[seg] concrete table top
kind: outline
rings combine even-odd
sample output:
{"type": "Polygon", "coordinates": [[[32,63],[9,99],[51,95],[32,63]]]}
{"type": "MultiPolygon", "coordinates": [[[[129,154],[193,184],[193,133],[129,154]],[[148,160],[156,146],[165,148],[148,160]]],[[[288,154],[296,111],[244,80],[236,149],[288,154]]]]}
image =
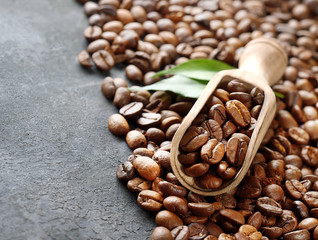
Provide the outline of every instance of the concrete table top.
{"type": "MultiPolygon", "coordinates": [[[[77,61],[77,54],[88,45],[81,34],[87,25],[87,19],[83,12],[82,6],[74,0],[12,0],[0,2],[0,141],[0,238],[13,240],[22,239],[77,239],[149,239],[154,226],[154,215],[141,209],[136,202],[136,195],[128,191],[125,185],[117,180],[115,174],[118,164],[126,160],[131,152],[123,139],[114,136],[107,130],[107,118],[118,111],[101,93],[100,86],[103,79],[107,74],[95,71],[88,71],[81,68],[77,61]]],[[[111,76],[124,77],[123,67],[110,71],[111,76]]]]}

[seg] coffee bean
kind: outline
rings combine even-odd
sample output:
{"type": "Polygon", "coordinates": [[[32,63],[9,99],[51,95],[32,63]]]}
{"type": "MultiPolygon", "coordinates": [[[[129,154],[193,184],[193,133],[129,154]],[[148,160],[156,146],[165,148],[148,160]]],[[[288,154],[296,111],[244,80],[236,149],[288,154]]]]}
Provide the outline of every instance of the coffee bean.
{"type": "Polygon", "coordinates": [[[129,125],[127,121],[124,117],[119,114],[114,114],[110,116],[108,120],[108,128],[114,135],[118,136],[122,136],[126,135],[129,131],[129,125]]]}
{"type": "Polygon", "coordinates": [[[275,184],[271,184],[266,186],[263,188],[263,195],[267,197],[271,198],[276,201],[278,202],[282,200],[284,196],[284,190],[279,185],[275,184]]]}
{"type": "Polygon", "coordinates": [[[140,117],[137,121],[137,124],[141,127],[146,129],[149,128],[158,126],[160,124],[161,116],[161,115],[157,113],[143,112],[140,117]]]}
{"type": "Polygon", "coordinates": [[[280,205],[274,200],[270,198],[266,197],[261,197],[263,198],[259,198],[256,203],[256,207],[263,215],[270,216],[279,216],[282,214],[283,210],[282,210],[280,205]]]}
{"type": "Polygon", "coordinates": [[[150,211],[158,211],[161,209],[162,205],[163,199],[162,195],[154,191],[150,190],[142,190],[138,195],[137,201],[138,205],[142,207],[144,209],[150,211]]]}
{"type": "Polygon", "coordinates": [[[229,166],[228,162],[224,161],[221,161],[218,166],[217,171],[218,174],[221,178],[226,179],[231,179],[236,175],[237,171],[235,167],[231,166],[229,166]]]}
{"type": "Polygon", "coordinates": [[[115,62],[113,56],[107,51],[103,50],[99,50],[92,55],[92,59],[98,69],[102,71],[108,71],[114,66],[115,62]]]}
{"type": "Polygon", "coordinates": [[[204,162],[211,164],[216,164],[221,161],[225,153],[225,148],[224,144],[219,142],[215,139],[210,139],[202,146],[201,151],[201,157],[204,162]]]}
{"type": "Polygon", "coordinates": [[[153,240],[173,240],[172,234],[171,234],[170,230],[164,227],[160,226],[158,227],[156,227],[153,231],[150,239],[153,240]]]}
{"type": "Polygon", "coordinates": [[[197,223],[192,223],[188,226],[190,233],[190,235],[189,240],[203,240],[208,234],[208,232],[206,228],[203,224],[197,223]]]}
{"type": "Polygon", "coordinates": [[[295,214],[291,214],[290,211],[284,210],[283,211],[283,212],[279,218],[277,219],[276,224],[278,226],[282,228],[284,234],[288,232],[296,230],[298,222],[296,216],[293,215],[295,214]]]}
{"type": "Polygon", "coordinates": [[[244,127],[248,125],[251,121],[251,116],[249,111],[243,103],[237,100],[231,100],[226,103],[226,110],[227,112],[231,117],[235,123],[242,127],[244,127]]]}
{"type": "Polygon", "coordinates": [[[180,142],[180,146],[182,150],[189,152],[192,152],[196,150],[206,143],[208,140],[209,136],[208,132],[201,127],[191,127],[186,133],[183,137],[180,142]]]}
{"type": "Polygon", "coordinates": [[[185,199],[175,196],[169,196],[164,199],[163,204],[166,209],[179,215],[180,216],[184,216],[187,214],[188,210],[187,202],[185,199]]]}
{"type": "Polygon", "coordinates": [[[146,179],[147,180],[152,181],[157,177],[159,176],[160,172],[160,168],[158,164],[155,161],[148,157],[144,156],[137,156],[133,163],[134,168],[135,168],[140,175],[142,177],[146,179]]]}
{"type": "Polygon", "coordinates": [[[275,227],[262,227],[260,230],[262,233],[264,235],[271,239],[278,238],[283,234],[283,232],[282,228],[274,226],[275,227]]]}
{"type": "Polygon", "coordinates": [[[81,66],[87,68],[91,68],[93,66],[91,62],[90,57],[87,51],[81,51],[78,55],[78,60],[81,66]]]}
{"type": "Polygon", "coordinates": [[[234,224],[241,225],[245,224],[245,220],[242,214],[237,211],[236,211],[232,209],[224,209],[220,210],[220,215],[227,221],[234,224]]]}
{"type": "Polygon", "coordinates": [[[146,147],[147,145],[147,141],[145,136],[140,132],[136,130],[132,130],[128,132],[126,136],[126,141],[128,145],[131,149],[135,149],[141,147],[146,147]]]}
{"type": "Polygon", "coordinates": [[[133,119],[140,115],[142,111],[143,105],[141,102],[132,102],[120,108],[119,113],[123,115],[125,118],[129,119],[133,119]]]}
{"type": "Polygon", "coordinates": [[[187,193],[187,191],[184,187],[173,184],[166,181],[162,181],[158,183],[159,189],[165,196],[177,196],[181,198],[185,197],[187,193]]]}
{"type": "Polygon", "coordinates": [[[90,42],[98,39],[101,38],[102,30],[100,27],[96,26],[90,26],[85,29],[83,34],[86,39],[86,40],[90,42]]]}
{"type": "Polygon", "coordinates": [[[318,148],[317,148],[310,146],[306,145],[308,146],[303,147],[301,151],[301,156],[304,162],[308,165],[313,167],[314,166],[318,166],[318,148]]]}
{"type": "Polygon", "coordinates": [[[198,185],[205,189],[217,189],[221,186],[223,182],[222,178],[218,177],[214,172],[207,172],[198,179],[198,185]]]}
{"type": "Polygon", "coordinates": [[[310,234],[308,230],[302,229],[304,230],[299,230],[287,233],[284,234],[283,237],[284,240],[309,240],[310,238],[310,234]]]}
{"type": "Polygon", "coordinates": [[[288,129],[288,134],[291,141],[296,144],[305,145],[307,144],[310,138],[309,134],[305,131],[302,129],[298,127],[293,127],[288,129]]]}
{"type": "Polygon", "coordinates": [[[293,205],[292,205],[296,215],[301,219],[304,219],[309,217],[309,211],[307,206],[302,202],[298,200],[297,200],[293,202],[293,205]]]}
{"type": "Polygon", "coordinates": [[[135,173],[135,170],[131,162],[127,161],[122,164],[118,166],[116,173],[116,177],[120,180],[122,181],[126,181],[130,180],[134,177],[135,173]]]}
{"type": "Polygon", "coordinates": [[[210,203],[188,203],[189,210],[195,215],[198,216],[206,217],[210,217],[215,211],[214,206],[210,203]]]}
{"type": "Polygon", "coordinates": [[[240,166],[242,165],[245,158],[245,156],[247,152],[248,143],[242,139],[237,138],[235,137],[231,137],[227,143],[226,148],[226,155],[227,159],[232,165],[236,166],[240,166]]]}
{"type": "Polygon", "coordinates": [[[119,87],[118,89],[117,87],[114,97],[113,102],[116,107],[120,108],[130,103],[130,91],[125,87],[119,87]]]}
{"type": "Polygon", "coordinates": [[[159,211],[155,218],[156,224],[159,226],[163,226],[171,230],[179,226],[182,226],[183,224],[183,223],[180,217],[179,217],[175,214],[171,212],[166,210],[159,211]]]}
{"type": "Polygon", "coordinates": [[[310,207],[313,208],[317,208],[318,206],[318,192],[314,191],[309,191],[305,193],[303,197],[304,202],[310,207]]]}
{"type": "Polygon", "coordinates": [[[139,68],[134,65],[131,64],[129,65],[125,68],[125,72],[128,79],[133,82],[137,82],[141,83],[143,81],[143,77],[144,77],[142,72],[139,68]]]}
{"type": "Polygon", "coordinates": [[[285,187],[288,194],[292,199],[301,199],[303,196],[307,191],[305,187],[297,180],[295,179],[290,179],[292,180],[287,180],[285,183],[285,187]]]}
{"type": "Polygon", "coordinates": [[[222,129],[218,122],[214,120],[210,119],[205,121],[200,125],[209,133],[210,138],[216,138],[217,141],[221,141],[223,138],[223,134],[222,129]]]}
{"type": "Polygon", "coordinates": [[[153,159],[157,162],[158,162],[160,166],[164,167],[166,170],[171,171],[170,158],[170,153],[167,151],[162,150],[158,150],[158,152],[157,150],[153,156],[153,159]]]}
{"type": "Polygon", "coordinates": [[[184,225],[183,226],[179,226],[173,229],[171,232],[172,235],[174,240],[185,240],[189,239],[190,235],[190,232],[188,227],[184,225]]]}
{"type": "Polygon", "coordinates": [[[207,163],[196,163],[198,164],[194,164],[188,167],[185,167],[184,169],[184,173],[189,176],[194,177],[199,177],[203,175],[209,171],[210,165],[207,163]]]}
{"type": "Polygon", "coordinates": [[[252,226],[256,228],[258,230],[260,227],[262,223],[262,216],[260,212],[256,212],[254,213],[248,218],[247,223],[247,224],[252,226]]]}
{"type": "Polygon", "coordinates": [[[127,182],[127,187],[130,191],[138,193],[144,190],[150,190],[151,188],[151,182],[138,177],[135,177],[127,182]]]}

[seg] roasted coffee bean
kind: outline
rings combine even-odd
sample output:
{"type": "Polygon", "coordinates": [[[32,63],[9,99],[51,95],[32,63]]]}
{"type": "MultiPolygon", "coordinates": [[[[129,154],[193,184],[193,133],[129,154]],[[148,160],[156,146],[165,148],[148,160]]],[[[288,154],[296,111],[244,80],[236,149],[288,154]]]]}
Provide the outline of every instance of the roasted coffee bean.
{"type": "Polygon", "coordinates": [[[243,139],[242,139],[235,137],[231,137],[227,143],[226,146],[226,155],[227,159],[232,165],[236,166],[240,166],[242,165],[245,158],[246,152],[247,154],[248,143],[243,139]]]}
{"type": "Polygon", "coordinates": [[[268,185],[263,188],[263,192],[262,192],[264,196],[271,198],[276,201],[278,202],[282,200],[284,196],[284,190],[279,185],[275,184],[272,184],[268,185]]]}
{"type": "Polygon", "coordinates": [[[116,89],[113,101],[113,103],[116,107],[120,108],[130,103],[130,91],[125,87],[120,87],[116,89]]]}
{"type": "Polygon", "coordinates": [[[172,240],[175,238],[173,238],[171,233],[170,230],[165,227],[159,226],[154,229],[150,238],[150,240],[172,240]]]}
{"type": "Polygon", "coordinates": [[[208,234],[208,232],[206,228],[203,224],[197,223],[192,223],[188,226],[190,233],[190,235],[189,240],[203,240],[208,234]]]}
{"type": "Polygon", "coordinates": [[[158,162],[160,166],[164,167],[166,170],[171,171],[170,157],[170,153],[167,151],[161,150],[159,150],[154,153],[153,158],[156,162],[158,162]]]}
{"type": "Polygon", "coordinates": [[[223,137],[226,139],[234,133],[236,132],[237,128],[237,126],[231,121],[227,121],[223,124],[222,128],[223,132],[223,137]]]}
{"type": "Polygon", "coordinates": [[[270,216],[279,216],[281,215],[283,211],[280,205],[274,200],[270,198],[266,197],[264,197],[257,199],[256,206],[256,207],[263,215],[270,216]]]}
{"type": "Polygon", "coordinates": [[[218,142],[218,140],[216,139],[210,139],[202,146],[201,151],[201,157],[204,162],[211,164],[216,164],[221,161],[225,153],[225,147],[223,143],[218,142]]]}
{"type": "Polygon", "coordinates": [[[165,139],[165,135],[163,131],[161,129],[157,128],[150,128],[146,131],[145,135],[149,141],[152,141],[156,143],[157,144],[161,144],[165,139]]]}
{"type": "Polygon", "coordinates": [[[161,209],[162,205],[163,199],[162,195],[154,191],[150,190],[142,190],[138,195],[137,201],[138,205],[142,207],[144,209],[150,211],[158,211],[161,209]]]}
{"type": "Polygon", "coordinates": [[[209,222],[205,223],[205,226],[209,234],[214,236],[217,237],[224,232],[222,228],[218,225],[212,222],[209,222]]]}
{"type": "Polygon", "coordinates": [[[318,225],[318,219],[312,217],[308,217],[308,218],[302,220],[298,225],[298,229],[302,229],[311,230],[317,227],[318,225]]]}
{"type": "Polygon", "coordinates": [[[144,77],[142,71],[136,66],[131,64],[129,65],[125,68],[125,72],[128,79],[133,82],[137,82],[141,83],[142,82],[144,77]]]}
{"type": "Polygon", "coordinates": [[[291,232],[286,233],[283,235],[283,239],[286,240],[310,240],[310,234],[308,230],[302,229],[304,230],[299,230],[291,232]]]}
{"type": "Polygon", "coordinates": [[[218,125],[222,125],[225,122],[227,118],[226,117],[226,110],[224,106],[220,104],[214,104],[210,109],[208,114],[210,118],[214,120],[220,124],[218,125]]]}
{"type": "Polygon", "coordinates": [[[104,50],[99,50],[92,55],[92,59],[94,63],[99,70],[107,72],[108,71],[115,65],[115,62],[113,57],[108,51],[104,50]]]}
{"type": "Polygon", "coordinates": [[[78,54],[78,60],[81,66],[87,68],[91,68],[93,66],[91,62],[90,57],[87,51],[84,50],[82,51],[78,54]]]}
{"type": "Polygon", "coordinates": [[[200,127],[190,127],[183,137],[180,142],[180,145],[181,149],[187,152],[192,152],[196,150],[206,143],[208,141],[209,135],[207,131],[204,128],[200,127]]]}
{"type": "Polygon", "coordinates": [[[208,172],[210,167],[211,166],[207,163],[197,163],[192,165],[188,167],[185,167],[184,169],[184,173],[191,177],[198,177],[202,176],[208,172]]]}
{"type": "Polygon", "coordinates": [[[181,198],[184,198],[186,196],[187,192],[187,191],[184,187],[173,184],[166,181],[162,181],[158,183],[159,189],[165,196],[177,196],[181,198]]]}
{"type": "Polygon", "coordinates": [[[146,179],[147,180],[152,181],[157,177],[159,176],[160,172],[160,168],[158,164],[155,161],[148,157],[144,156],[137,156],[134,161],[133,164],[134,167],[140,175],[142,177],[146,179]]]}
{"type": "Polygon", "coordinates": [[[209,189],[217,189],[221,186],[223,182],[222,178],[218,177],[218,175],[213,172],[207,172],[198,179],[198,185],[202,187],[202,188],[209,189]]]}
{"type": "Polygon", "coordinates": [[[175,214],[167,210],[163,210],[159,212],[158,213],[155,218],[155,221],[158,226],[163,226],[171,230],[179,226],[182,226],[183,224],[183,223],[180,217],[179,217],[175,214]]]}
{"type": "Polygon", "coordinates": [[[122,136],[126,135],[129,131],[129,125],[127,121],[124,117],[119,114],[114,114],[110,116],[108,120],[108,128],[114,135],[118,136],[122,136]]]}
{"type": "Polygon", "coordinates": [[[152,158],[154,154],[154,151],[147,148],[141,147],[139,148],[135,148],[137,149],[133,150],[133,155],[135,159],[138,156],[146,156],[152,158]]]}
{"type": "Polygon", "coordinates": [[[188,227],[189,226],[182,225],[184,226],[179,226],[173,229],[171,232],[172,235],[174,240],[185,240],[189,239],[190,235],[190,231],[188,227]]]}
{"type": "Polygon", "coordinates": [[[284,166],[285,168],[285,164],[283,160],[273,160],[269,162],[268,163],[266,167],[266,173],[267,177],[270,177],[278,179],[279,181],[283,181],[285,172],[284,166]]]}
{"type": "Polygon", "coordinates": [[[176,123],[172,125],[167,129],[165,136],[166,134],[166,139],[168,140],[172,140],[173,137],[181,124],[180,123],[176,123]]]}
{"type": "Polygon", "coordinates": [[[138,177],[135,177],[127,182],[127,187],[130,191],[138,193],[144,190],[150,190],[151,188],[151,182],[138,177]]]}
{"type": "Polygon", "coordinates": [[[245,220],[242,214],[237,211],[236,211],[232,209],[222,209],[221,211],[220,209],[220,214],[225,220],[237,225],[241,225],[245,224],[245,220]]]}
{"type": "Polygon", "coordinates": [[[301,156],[305,164],[306,164],[313,167],[317,167],[318,165],[318,148],[312,147],[314,146],[310,146],[306,145],[308,146],[304,146],[301,151],[301,156]]]}
{"type": "Polygon", "coordinates": [[[300,219],[304,219],[310,217],[308,208],[303,202],[297,200],[293,202],[293,208],[295,212],[295,213],[300,219]]]}
{"type": "Polygon", "coordinates": [[[86,39],[86,40],[90,42],[98,39],[101,38],[102,30],[99,26],[91,26],[87,27],[84,31],[84,36],[86,39]]]}
{"type": "Polygon", "coordinates": [[[182,198],[175,196],[168,196],[163,200],[163,204],[166,209],[179,215],[180,216],[184,216],[186,215],[188,211],[188,207],[187,202],[184,198],[182,198]]]}
{"type": "Polygon", "coordinates": [[[282,228],[274,226],[275,227],[262,227],[260,230],[262,233],[264,235],[271,239],[279,238],[283,233],[283,232],[282,228]]]}
{"type": "Polygon", "coordinates": [[[306,204],[307,205],[311,208],[317,208],[318,206],[318,192],[314,191],[309,191],[305,193],[303,197],[303,200],[306,204]]]}
{"type": "Polygon", "coordinates": [[[291,141],[296,144],[302,145],[306,145],[308,142],[310,138],[309,134],[305,131],[302,129],[298,127],[293,127],[288,129],[288,136],[291,141]]]}
{"type": "Polygon", "coordinates": [[[287,210],[283,210],[283,212],[279,218],[277,219],[276,224],[278,226],[282,228],[284,234],[288,232],[296,230],[298,222],[296,216],[295,216],[288,211],[287,210]]]}
{"type": "Polygon", "coordinates": [[[237,100],[230,100],[225,105],[227,113],[228,113],[235,123],[242,127],[246,127],[251,121],[251,116],[249,111],[245,105],[241,102],[237,100]]]}
{"type": "Polygon", "coordinates": [[[160,124],[161,116],[161,115],[157,113],[143,112],[140,117],[137,121],[137,123],[140,127],[145,129],[158,126],[160,124]]]}
{"type": "Polygon", "coordinates": [[[221,141],[223,138],[223,134],[222,129],[218,122],[214,120],[210,119],[205,121],[200,125],[209,133],[210,138],[214,138],[219,141],[221,141]]]}
{"type": "Polygon", "coordinates": [[[187,216],[183,218],[183,221],[185,225],[190,225],[188,224],[194,223],[205,224],[208,220],[210,218],[206,217],[202,217],[191,215],[187,215],[187,216]]]}
{"type": "Polygon", "coordinates": [[[247,223],[249,225],[254,226],[257,230],[261,227],[262,221],[262,216],[260,212],[256,212],[254,213],[248,218],[247,223]]]}
{"type": "Polygon", "coordinates": [[[292,180],[288,180],[285,182],[285,186],[287,194],[293,199],[298,200],[296,199],[301,199],[303,196],[307,191],[305,187],[299,181],[295,179],[290,179],[292,180]]]}
{"type": "Polygon", "coordinates": [[[230,179],[234,177],[236,175],[237,171],[235,167],[231,166],[229,166],[228,162],[224,161],[222,161],[218,164],[217,171],[218,174],[221,178],[226,179],[230,179]]]}
{"type": "Polygon", "coordinates": [[[209,203],[190,203],[192,202],[188,203],[188,207],[189,209],[195,216],[210,217],[215,211],[213,204],[209,203]]]}
{"type": "Polygon", "coordinates": [[[119,165],[116,172],[116,176],[119,180],[123,181],[127,181],[132,179],[133,178],[135,174],[135,170],[132,163],[128,161],[127,161],[122,164],[119,165]]]}
{"type": "Polygon", "coordinates": [[[143,104],[140,102],[132,102],[126,105],[121,108],[120,107],[119,113],[123,115],[125,118],[129,119],[133,119],[137,117],[141,114],[143,108],[143,104]]]}

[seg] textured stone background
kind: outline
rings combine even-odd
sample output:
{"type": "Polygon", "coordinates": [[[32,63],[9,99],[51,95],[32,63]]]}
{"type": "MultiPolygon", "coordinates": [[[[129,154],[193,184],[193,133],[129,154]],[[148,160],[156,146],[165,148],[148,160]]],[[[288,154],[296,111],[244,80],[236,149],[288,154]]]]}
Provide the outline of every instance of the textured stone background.
{"type": "MultiPolygon", "coordinates": [[[[115,174],[117,165],[125,160],[131,152],[126,145],[123,139],[117,138],[110,134],[107,128],[107,118],[118,109],[102,96],[100,89],[101,81],[106,74],[94,71],[85,71],[78,65],[76,55],[87,46],[82,36],[82,32],[87,25],[87,21],[81,6],[74,0],[1,0],[0,5],[0,184],[0,240],[30,239],[77,239],[148,239],[155,224],[153,215],[140,209],[136,203],[136,195],[129,192],[124,185],[117,181],[115,174]]],[[[111,76],[123,76],[123,68],[111,71],[111,76]]]]}

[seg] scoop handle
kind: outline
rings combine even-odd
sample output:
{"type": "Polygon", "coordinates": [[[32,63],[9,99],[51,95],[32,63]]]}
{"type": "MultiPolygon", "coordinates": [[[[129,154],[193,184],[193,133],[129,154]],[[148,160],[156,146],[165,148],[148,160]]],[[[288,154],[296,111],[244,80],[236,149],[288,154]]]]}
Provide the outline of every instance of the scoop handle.
{"type": "MultiPolygon", "coordinates": [[[[261,37],[253,40],[247,44],[240,58],[239,63],[239,69],[246,70],[255,73],[264,77],[264,78],[270,86],[276,83],[282,76],[286,68],[288,59],[285,51],[278,41],[272,38],[261,37]]],[[[255,81],[259,81],[256,78],[255,81]]]]}

